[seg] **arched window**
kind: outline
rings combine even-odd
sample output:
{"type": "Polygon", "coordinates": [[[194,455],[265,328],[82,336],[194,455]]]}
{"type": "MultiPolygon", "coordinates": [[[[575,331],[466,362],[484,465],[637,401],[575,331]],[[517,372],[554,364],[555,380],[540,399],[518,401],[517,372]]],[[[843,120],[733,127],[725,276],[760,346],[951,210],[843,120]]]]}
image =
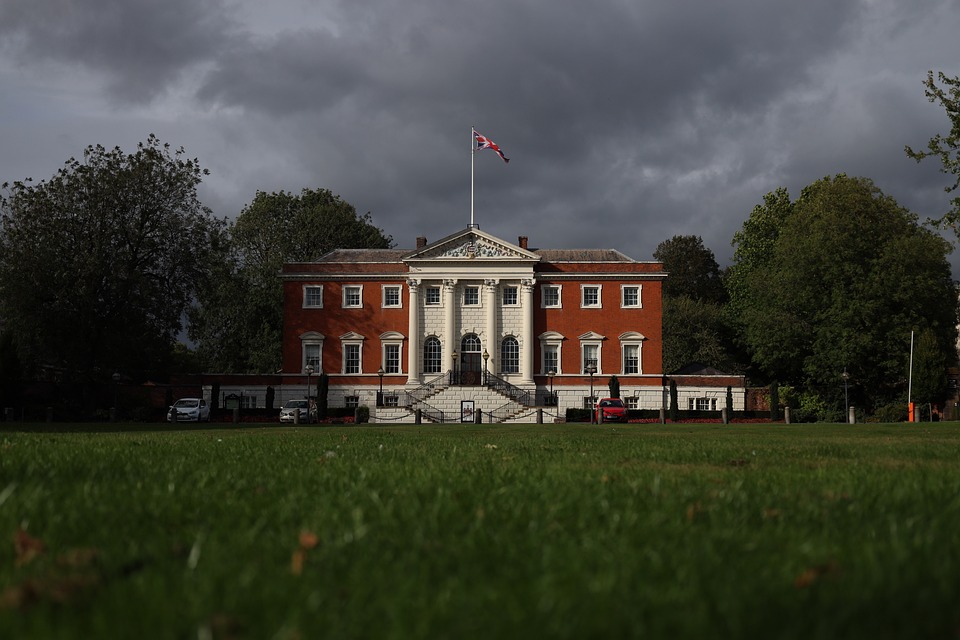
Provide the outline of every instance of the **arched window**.
{"type": "Polygon", "coordinates": [[[423,367],[424,373],[440,373],[442,365],[442,349],[440,341],[437,337],[430,336],[425,340],[423,348],[423,367]]]}
{"type": "Polygon", "coordinates": [[[516,337],[508,336],[501,342],[501,356],[500,360],[502,373],[519,373],[519,344],[516,337]]]}
{"type": "Polygon", "coordinates": [[[481,342],[479,338],[476,334],[466,334],[461,341],[461,351],[465,353],[469,353],[473,352],[478,353],[481,351],[481,342]]]}

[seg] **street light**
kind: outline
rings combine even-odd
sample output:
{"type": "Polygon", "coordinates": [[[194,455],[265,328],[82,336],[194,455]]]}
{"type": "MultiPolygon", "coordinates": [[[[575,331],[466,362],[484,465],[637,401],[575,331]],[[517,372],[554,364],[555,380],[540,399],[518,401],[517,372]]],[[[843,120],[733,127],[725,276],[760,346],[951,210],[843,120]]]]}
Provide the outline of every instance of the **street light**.
{"type": "Polygon", "coordinates": [[[590,390],[589,401],[591,406],[590,409],[591,415],[589,420],[592,425],[595,421],[595,408],[593,386],[593,375],[596,373],[597,369],[595,362],[591,360],[588,363],[585,369],[586,373],[588,373],[590,377],[590,390]]]}
{"type": "Polygon", "coordinates": [[[547,373],[550,383],[550,402],[551,406],[555,406],[556,404],[555,400],[553,383],[556,372],[552,367],[547,373]]]}
{"type": "Polygon", "coordinates": [[[311,365],[307,365],[305,369],[307,375],[306,398],[308,402],[307,423],[311,423],[310,398],[310,378],[315,368],[311,365]]]}
{"type": "Polygon", "coordinates": [[[453,363],[453,378],[454,384],[459,384],[459,380],[457,374],[457,362],[458,354],[455,348],[452,353],[453,363]]]}
{"type": "Polygon", "coordinates": [[[848,388],[848,383],[850,376],[845,367],[841,376],[844,382],[845,396],[845,414],[844,421],[849,424],[849,411],[848,388]]]}
{"type": "Polygon", "coordinates": [[[383,406],[383,382],[384,370],[381,365],[377,372],[379,379],[379,390],[377,398],[377,406],[379,407],[383,406]]]}
{"type": "Polygon", "coordinates": [[[484,361],[484,385],[487,381],[487,362],[490,356],[488,352],[485,348],[482,354],[482,357],[484,361]]]}

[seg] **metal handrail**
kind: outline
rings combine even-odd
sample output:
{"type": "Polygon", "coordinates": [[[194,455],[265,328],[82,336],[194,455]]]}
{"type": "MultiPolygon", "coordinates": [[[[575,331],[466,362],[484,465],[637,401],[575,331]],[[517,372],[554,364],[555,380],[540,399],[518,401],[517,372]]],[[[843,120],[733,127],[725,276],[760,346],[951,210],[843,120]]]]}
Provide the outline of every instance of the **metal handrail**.
{"type": "Polygon", "coordinates": [[[445,423],[445,417],[444,412],[422,401],[417,402],[416,410],[420,411],[421,415],[426,416],[436,423],[445,423]]]}
{"type": "MultiPolygon", "coordinates": [[[[428,397],[446,388],[448,386],[442,382],[449,378],[450,372],[448,371],[432,379],[413,390],[406,392],[407,398],[412,398],[414,402],[421,402],[428,397]]],[[[412,406],[409,400],[407,406],[412,406]]]]}
{"type": "Polygon", "coordinates": [[[497,392],[526,407],[532,406],[531,395],[529,391],[524,390],[489,372],[485,373],[485,385],[489,388],[497,392]]]}

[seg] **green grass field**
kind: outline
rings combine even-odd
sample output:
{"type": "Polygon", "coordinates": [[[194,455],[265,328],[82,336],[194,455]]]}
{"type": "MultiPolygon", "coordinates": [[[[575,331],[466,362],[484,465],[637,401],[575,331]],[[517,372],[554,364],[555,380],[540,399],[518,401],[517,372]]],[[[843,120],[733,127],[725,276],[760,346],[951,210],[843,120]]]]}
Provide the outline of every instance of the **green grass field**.
{"type": "Polygon", "coordinates": [[[453,638],[960,638],[960,425],[951,424],[893,425],[647,425],[571,425],[245,428],[168,430],[159,425],[132,432],[67,433],[0,431],[0,638],[453,638]]]}

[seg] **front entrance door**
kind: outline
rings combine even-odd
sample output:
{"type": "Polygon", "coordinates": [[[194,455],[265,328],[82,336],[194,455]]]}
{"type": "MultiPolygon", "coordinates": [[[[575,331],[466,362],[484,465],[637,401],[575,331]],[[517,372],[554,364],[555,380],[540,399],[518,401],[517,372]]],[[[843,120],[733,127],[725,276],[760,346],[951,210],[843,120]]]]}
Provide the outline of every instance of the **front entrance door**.
{"type": "Polygon", "coordinates": [[[464,385],[478,385],[482,384],[482,365],[481,344],[479,338],[474,334],[469,334],[463,337],[461,344],[461,362],[460,383],[464,385]]]}

